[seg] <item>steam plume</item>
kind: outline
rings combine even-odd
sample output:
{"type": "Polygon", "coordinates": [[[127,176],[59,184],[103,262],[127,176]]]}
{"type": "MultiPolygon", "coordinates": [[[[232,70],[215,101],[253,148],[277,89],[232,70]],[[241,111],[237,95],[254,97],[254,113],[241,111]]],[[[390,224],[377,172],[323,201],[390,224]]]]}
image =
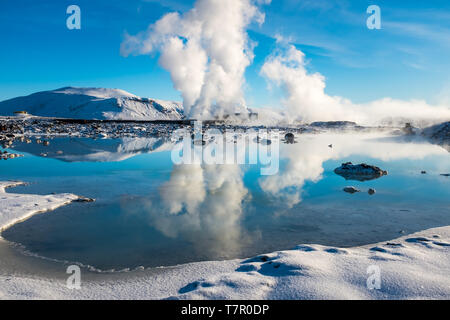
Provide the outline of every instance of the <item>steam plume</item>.
{"type": "Polygon", "coordinates": [[[258,8],[259,4],[271,2],[267,0],[199,0],[195,3],[194,8],[182,15],[176,12],[167,14],[155,23],[149,26],[147,31],[132,36],[127,34],[121,48],[121,54],[125,56],[132,54],[148,54],[156,51],[160,53],[159,64],[170,72],[174,87],[181,92],[186,115],[190,117],[205,118],[242,111],[246,108],[242,87],[244,83],[244,74],[246,67],[250,65],[253,59],[253,45],[246,32],[246,28],[253,22],[261,24],[264,20],[264,15],[258,8]]]}

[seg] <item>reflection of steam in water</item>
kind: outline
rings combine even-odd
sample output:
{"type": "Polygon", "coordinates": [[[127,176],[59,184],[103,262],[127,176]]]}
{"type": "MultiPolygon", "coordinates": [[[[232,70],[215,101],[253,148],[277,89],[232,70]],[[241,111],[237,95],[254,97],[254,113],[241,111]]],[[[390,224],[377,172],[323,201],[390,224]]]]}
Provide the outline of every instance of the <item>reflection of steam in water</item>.
{"type": "MultiPolygon", "coordinates": [[[[255,235],[250,235],[242,226],[244,200],[251,195],[243,183],[243,167],[234,164],[222,165],[206,165],[195,164],[191,165],[174,165],[170,180],[160,187],[161,203],[148,204],[150,223],[167,236],[175,238],[180,237],[187,239],[196,245],[196,249],[207,255],[222,253],[224,257],[228,255],[238,255],[241,248],[252,241],[255,235]]],[[[388,161],[399,159],[420,159],[427,156],[445,154],[445,150],[419,140],[405,141],[401,137],[397,138],[381,133],[362,134],[340,134],[303,135],[298,137],[299,143],[287,145],[281,148],[280,158],[287,161],[278,174],[259,177],[259,184],[266,196],[275,198],[287,208],[292,208],[302,200],[302,193],[305,182],[310,181],[317,182],[322,179],[324,162],[333,159],[345,159],[345,157],[358,155],[388,161]],[[332,142],[333,148],[329,147],[332,142]]]]}
{"type": "Polygon", "coordinates": [[[241,228],[241,221],[243,217],[243,203],[248,193],[243,183],[243,171],[238,165],[178,165],[173,168],[170,180],[160,187],[161,204],[148,203],[149,222],[168,237],[182,237],[196,244],[196,250],[208,256],[219,254],[223,257],[239,255],[241,247],[250,242],[254,237],[241,228]]]}
{"type": "Polygon", "coordinates": [[[264,192],[281,200],[289,209],[301,202],[302,189],[306,181],[316,182],[322,179],[323,163],[332,159],[343,159],[352,155],[358,155],[388,161],[400,159],[421,159],[427,156],[445,154],[445,150],[427,143],[419,138],[407,141],[402,137],[394,137],[381,133],[373,133],[364,135],[346,134],[339,134],[303,135],[299,136],[299,143],[286,146],[280,150],[280,158],[287,161],[286,165],[280,169],[280,174],[260,178],[259,183],[264,192]],[[332,148],[328,147],[332,142],[332,148]]]}
{"type": "Polygon", "coordinates": [[[280,170],[280,174],[266,177],[260,179],[259,183],[264,192],[281,199],[288,207],[292,207],[301,201],[301,190],[306,180],[316,181],[320,180],[323,169],[323,159],[319,150],[324,147],[316,143],[312,140],[306,140],[301,144],[296,144],[290,145],[289,149],[283,149],[289,151],[284,153],[282,148],[280,158],[288,159],[287,164],[284,168],[280,170]]]}
{"type": "MultiPolygon", "coordinates": [[[[206,165],[195,164],[191,165],[174,165],[170,180],[160,187],[161,202],[148,205],[150,223],[167,236],[175,238],[180,237],[195,243],[196,249],[205,254],[238,255],[241,248],[250,243],[255,235],[250,235],[242,226],[244,200],[251,195],[243,183],[243,167],[234,164],[222,165],[206,165]]],[[[281,150],[281,160],[287,160],[286,165],[282,167],[279,174],[271,176],[263,176],[259,178],[259,185],[268,198],[274,197],[287,208],[292,208],[302,200],[302,190],[306,181],[316,182],[322,179],[324,161],[335,159],[342,159],[351,155],[359,155],[387,161],[398,159],[420,159],[426,156],[444,154],[444,149],[416,140],[406,142],[400,138],[389,137],[381,133],[364,134],[364,135],[344,134],[338,135],[334,134],[308,135],[299,136],[299,143],[284,146],[281,150]],[[332,142],[333,148],[329,147],[332,142]]]]}

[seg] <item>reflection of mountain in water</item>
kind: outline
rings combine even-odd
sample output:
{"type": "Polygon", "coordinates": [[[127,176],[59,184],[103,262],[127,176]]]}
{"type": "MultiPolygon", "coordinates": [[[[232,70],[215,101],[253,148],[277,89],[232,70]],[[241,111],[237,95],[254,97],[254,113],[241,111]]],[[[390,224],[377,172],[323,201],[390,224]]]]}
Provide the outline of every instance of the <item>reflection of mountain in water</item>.
{"type": "Polygon", "coordinates": [[[49,146],[34,140],[30,143],[15,141],[13,148],[15,150],[32,154],[38,156],[43,156],[56,159],[67,162],[108,162],[121,161],[143,153],[158,152],[172,149],[173,144],[165,138],[155,137],[150,138],[132,138],[110,139],[70,138],[56,138],[49,141],[49,146]]]}

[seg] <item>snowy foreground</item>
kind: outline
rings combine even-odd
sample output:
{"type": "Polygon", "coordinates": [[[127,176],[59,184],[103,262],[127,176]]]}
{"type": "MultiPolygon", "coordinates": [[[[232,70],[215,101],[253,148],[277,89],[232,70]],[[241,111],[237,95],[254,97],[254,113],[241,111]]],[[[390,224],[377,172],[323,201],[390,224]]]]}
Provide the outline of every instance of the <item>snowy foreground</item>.
{"type": "MultiPolygon", "coordinates": [[[[81,290],[66,288],[66,265],[20,254],[13,246],[0,238],[0,299],[162,299],[166,298],[189,299],[415,299],[419,298],[434,299],[450,299],[450,226],[428,230],[394,240],[367,246],[343,249],[316,245],[300,245],[291,250],[281,251],[259,256],[250,259],[193,263],[181,266],[112,273],[99,273],[82,269],[81,290]],[[373,273],[380,270],[380,289],[369,289],[366,282],[373,273]]],[[[46,196],[5,193],[5,187],[17,185],[17,182],[0,182],[0,230],[36,213],[47,211],[76,200],[78,196],[67,194],[46,196]]]]}

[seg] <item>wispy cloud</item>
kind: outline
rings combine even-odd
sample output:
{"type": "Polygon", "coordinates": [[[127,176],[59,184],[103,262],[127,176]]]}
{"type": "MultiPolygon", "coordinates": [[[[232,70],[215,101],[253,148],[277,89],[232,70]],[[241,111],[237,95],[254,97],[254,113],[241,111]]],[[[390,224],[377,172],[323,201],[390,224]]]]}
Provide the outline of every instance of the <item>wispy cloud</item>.
{"type": "Polygon", "coordinates": [[[387,21],[383,23],[383,28],[391,32],[400,34],[415,38],[425,39],[424,40],[437,42],[439,44],[445,46],[450,46],[450,29],[431,25],[418,23],[404,22],[387,21]]]}
{"type": "Polygon", "coordinates": [[[182,12],[186,11],[190,9],[191,5],[188,1],[167,0],[141,0],[142,2],[151,3],[155,3],[160,5],[165,8],[169,9],[172,11],[177,11],[182,12]]]}

